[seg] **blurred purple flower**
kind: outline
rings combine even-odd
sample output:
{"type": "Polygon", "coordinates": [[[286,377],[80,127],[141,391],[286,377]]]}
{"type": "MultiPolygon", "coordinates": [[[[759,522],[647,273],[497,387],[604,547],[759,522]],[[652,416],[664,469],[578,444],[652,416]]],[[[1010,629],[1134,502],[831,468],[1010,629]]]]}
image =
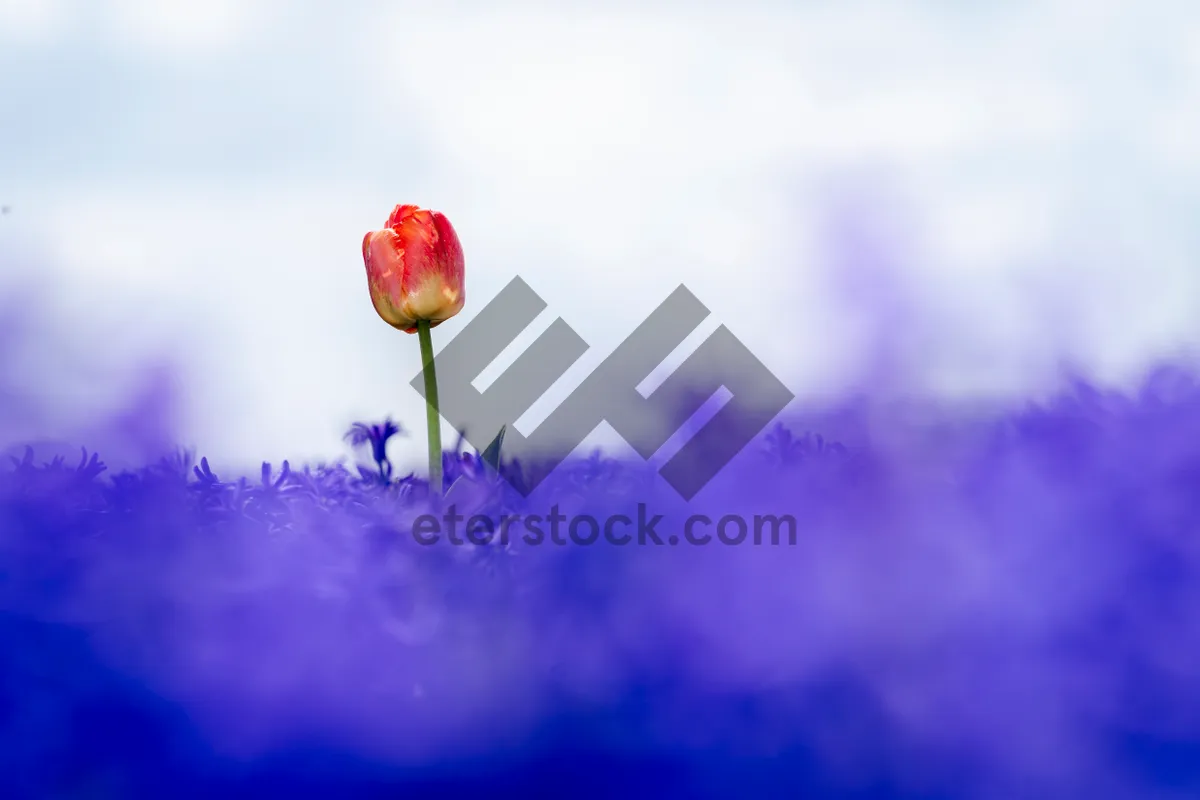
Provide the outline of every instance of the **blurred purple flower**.
{"type": "Polygon", "coordinates": [[[344,438],[353,446],[369,445],[372,457],[379,471],[379,479],[385,483],[391,480],[393,468],[387,453],[387,444],[392,437],[399,435],[407,435],[406,431],[388,417],[383,422],[371,424],[360,422],[353,423],[344,438]]]}

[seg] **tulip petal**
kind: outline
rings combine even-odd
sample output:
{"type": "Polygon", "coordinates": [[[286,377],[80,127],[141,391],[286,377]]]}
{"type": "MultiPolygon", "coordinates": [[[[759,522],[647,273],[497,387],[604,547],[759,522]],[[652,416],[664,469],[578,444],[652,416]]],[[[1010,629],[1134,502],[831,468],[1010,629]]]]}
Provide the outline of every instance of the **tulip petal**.
{"type": "Polygon", "coordinates": [[[368,235],[364,240],[364,257],[372,301],[378,313],[390,325],[403,329],[411,326],[415,320],[407,312],[407,300],[404,288],[405,268],[405,252],[396,233],[386,228],[368,235]]]}
{"type": "Polygon", "coordinates": [[[394,209],[388,219],[385,227],[395,229],[399,226],[415,212],[419,210],[419,206],[411,204],[398,204],[394,209]]]}

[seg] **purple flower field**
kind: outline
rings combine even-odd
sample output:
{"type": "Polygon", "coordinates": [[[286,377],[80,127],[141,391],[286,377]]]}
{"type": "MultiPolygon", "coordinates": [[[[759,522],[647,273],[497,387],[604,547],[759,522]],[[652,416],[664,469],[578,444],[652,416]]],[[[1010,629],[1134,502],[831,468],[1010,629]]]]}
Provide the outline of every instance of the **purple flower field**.
{"type": "MultiPolygon", "coordinates": [[[[447,486],[462,476],[460,501],[474,513],[637,514],[639,503],[663,518],[657,529],[664,540],[691,514],[793,515],[796,542],[693,545],[419,544],[411,533],[415,518],[430,509],[422,479],[393,470],[370,420],[350,432],[366,467],[265,462],[259,475],[226,475],[181,450],[133,471],[106,468],[104,451],[54,459],[17,448],[0,473],[0,775],[5,797],[322,796],[326,797],[487,796],[1066,798],[1186,798],[1200,789],[1200,383],[1184,369],[1160,369],[1133,392],[1113,393],[1076,380],[1050,399],[982,417],[942,406],[890,414],[859,396],[780,420],[687,505],[647,467],[593,456],[564,464],[526,501],[470,452],[446,453],[447,486]]],[[[152,415],[129,414],[96,434],[106,442],[155,441],[152,415]]],[[[6,371],[0,415],[19,422],[23,390],[6,371]]],[[[531,466],[502,465],[513,481],[531,466]]]]}

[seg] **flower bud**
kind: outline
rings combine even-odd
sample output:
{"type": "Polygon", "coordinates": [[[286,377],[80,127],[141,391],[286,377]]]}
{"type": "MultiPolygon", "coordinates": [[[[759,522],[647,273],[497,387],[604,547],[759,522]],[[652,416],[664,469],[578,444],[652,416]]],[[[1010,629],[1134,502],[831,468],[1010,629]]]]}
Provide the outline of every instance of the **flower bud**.
{"type": "Polygon", "coordinates": [[[453,227],[443,214],[411,205],[397,205],[383,229],[367,233],[363,240],[363,253],[370,293],[374,307],[383,320],[394,327],[410,333],[417,332],[417,321],[429,321],[432,328],[457,314],[465,303],[463,250],[453,227]]]}

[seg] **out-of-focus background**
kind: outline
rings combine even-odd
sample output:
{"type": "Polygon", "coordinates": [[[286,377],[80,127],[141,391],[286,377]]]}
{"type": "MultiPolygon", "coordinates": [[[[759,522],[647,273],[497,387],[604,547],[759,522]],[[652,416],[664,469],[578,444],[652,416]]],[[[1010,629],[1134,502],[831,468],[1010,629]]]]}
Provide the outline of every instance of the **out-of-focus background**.
{"type": "Polygon", "coordinates": [[[530,336],[562,315],[593,348],[557,389],[566,392],[679,283],[685,283],[727,325],[804,400],[843,389],[884,363],[909,390],[984,396],[1036,391],[1064,362],[1114,382],[1136,376],[1151,359],[1184,354],[1200,335],[1200,6],[1192,2],[1049,2],[431,3],[252,0],[0,0],[0,283],[12,306],[41,309],[27,357],[39,380],[39,418],[51,436],[56,412],[113,403],[131,367],[155,360],[179,363],[185,439],[219,464],[341,456],[348,422],[391,414],[418,432],[395,446],[398,461],[420,463],[421,398],[406,384],[420,367],[416,339],[389,329],[370,309],[360,249],[363,232],[381,226],[394,203],[413,202],[447,212],[468,255],[468,306],[435,332],[435,347],[449,340],[513,275],[523,276],[550,305],[530,336]]]}

